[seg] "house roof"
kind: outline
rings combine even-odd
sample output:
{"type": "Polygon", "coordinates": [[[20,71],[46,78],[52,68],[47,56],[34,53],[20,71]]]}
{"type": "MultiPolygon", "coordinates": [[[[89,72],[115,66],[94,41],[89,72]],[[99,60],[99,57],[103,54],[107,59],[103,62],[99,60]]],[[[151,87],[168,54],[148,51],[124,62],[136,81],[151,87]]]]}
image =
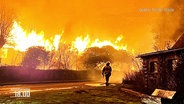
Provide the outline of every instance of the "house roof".
{"type": "Polygon", "coordinates": [[[140,58],[154,55],[162,54],[175,52],[180,51],[184,51],[184,46],[183,48],[173,49],[167,50],[159,51],[148,53],[142,54],[137,56],[137,58],[140,58]]]}
{"type": "Polygon", "coordinates": [[[184,47],[184,32],[178,39],[174,45],[173,45],[172,49],[175,49],[184,47]]]}

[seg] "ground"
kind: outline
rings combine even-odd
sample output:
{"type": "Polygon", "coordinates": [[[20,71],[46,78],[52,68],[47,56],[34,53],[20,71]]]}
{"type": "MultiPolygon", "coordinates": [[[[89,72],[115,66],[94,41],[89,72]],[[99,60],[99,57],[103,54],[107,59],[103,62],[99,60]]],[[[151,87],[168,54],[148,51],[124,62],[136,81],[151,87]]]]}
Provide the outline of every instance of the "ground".
{"type": "Polygon", "coordinates": [[[112,84],[108,86],[103,85],[105,84],[94,82],[78,82],[76,83],[59,83],[39,84],[34,84],[16,85],[0,86],[0,104],[141,104],[141,99],[137,97],[121,91],[121,84],[112,84]],[[31,92],[29,97],[25,98],[15,97],[11,97],[15,95],[14,94],[11,90],[13,88],[30,88],[31,92]]]}

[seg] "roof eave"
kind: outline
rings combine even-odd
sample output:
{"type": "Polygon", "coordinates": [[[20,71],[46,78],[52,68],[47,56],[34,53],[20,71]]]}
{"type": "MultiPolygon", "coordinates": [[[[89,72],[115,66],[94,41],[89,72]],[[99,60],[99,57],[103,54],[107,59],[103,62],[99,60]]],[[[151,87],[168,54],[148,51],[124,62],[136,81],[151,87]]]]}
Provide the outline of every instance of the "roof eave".
{"type": "Polygon", "coordinates": [[[137,56],[136,58],[141,58],[155,55],[167,53],[173,52],[180,51],[184,50],[184,46],[183,48],[173,49],[160,51],[148,53],[142,54],[137,56]]]}

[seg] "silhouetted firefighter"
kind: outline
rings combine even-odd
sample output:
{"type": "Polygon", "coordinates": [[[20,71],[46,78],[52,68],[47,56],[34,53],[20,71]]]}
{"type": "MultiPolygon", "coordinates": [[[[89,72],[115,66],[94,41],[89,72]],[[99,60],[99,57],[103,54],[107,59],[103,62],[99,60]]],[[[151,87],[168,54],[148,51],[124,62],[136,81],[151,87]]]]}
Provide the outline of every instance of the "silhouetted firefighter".
{"type": "Polygon", "coordinates": [[[111,75],[112,67],[111,69],[110,62],[108,62],[107,61],[106,66],[105,65],[102,71],[102,75],[105,76],[106,82],[106,86],[110,85],[109,84],[108,81],[109,83],[109,78],[111,75]]]}

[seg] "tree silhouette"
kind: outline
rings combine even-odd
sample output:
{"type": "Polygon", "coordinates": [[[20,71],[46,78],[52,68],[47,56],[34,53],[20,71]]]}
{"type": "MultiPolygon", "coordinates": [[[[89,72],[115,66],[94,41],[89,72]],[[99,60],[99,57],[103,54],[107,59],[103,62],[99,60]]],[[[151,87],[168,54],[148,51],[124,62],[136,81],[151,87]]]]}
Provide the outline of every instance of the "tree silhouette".
{"type": "Polygon", "coordinates": [[[22,66],[27,68],[31,68],[35,69],[40,63],[41,65],[41,62],[45,64],[43,65],[46,65],[48,61],[49,57],[48,56],[48,52],[46,51],[45,50],[43,47],[35,46],[36,47],[31,47],[27,50],[22,62],[22,66]]]}
{"type": "Polygon", "coordinates": [[[0,5],[0,47],[1,49],[6,42],[7,42],[7,38],[10,36],[9,33],[11,29],[13,22],[14,17],[13,13],[7,10],[4,5],[0,5]]]}
{"type": "Polygon", "coordinates": [[[111,61],[112,58],[111,57],[112,53],[111,55],[110,50],[106,50],[106,48],[92,47],[93,48],[88,48],[83,54],[81,57],[81,59],[83,63],[85,68],[88,69],[94,69],[97,65],[99,63],[104,62],[111,61]]]}
{"type": "Polygon", "coordinates": [[[114,63],[114,65],[119,66],[121,65],[118,63],[131,63],[132,61],[130,55],[126,52],[128,51],[118,50],[115,49],[111,46],[105,46],[100,48],[98,47],[93,47],[86,49],[86,50],[82,55],[80,61],[83,62],[84,68],[90,69],[94,69],[99,63],[107,63],[105,62],[110,61],[112,63],[114,63]]]}

